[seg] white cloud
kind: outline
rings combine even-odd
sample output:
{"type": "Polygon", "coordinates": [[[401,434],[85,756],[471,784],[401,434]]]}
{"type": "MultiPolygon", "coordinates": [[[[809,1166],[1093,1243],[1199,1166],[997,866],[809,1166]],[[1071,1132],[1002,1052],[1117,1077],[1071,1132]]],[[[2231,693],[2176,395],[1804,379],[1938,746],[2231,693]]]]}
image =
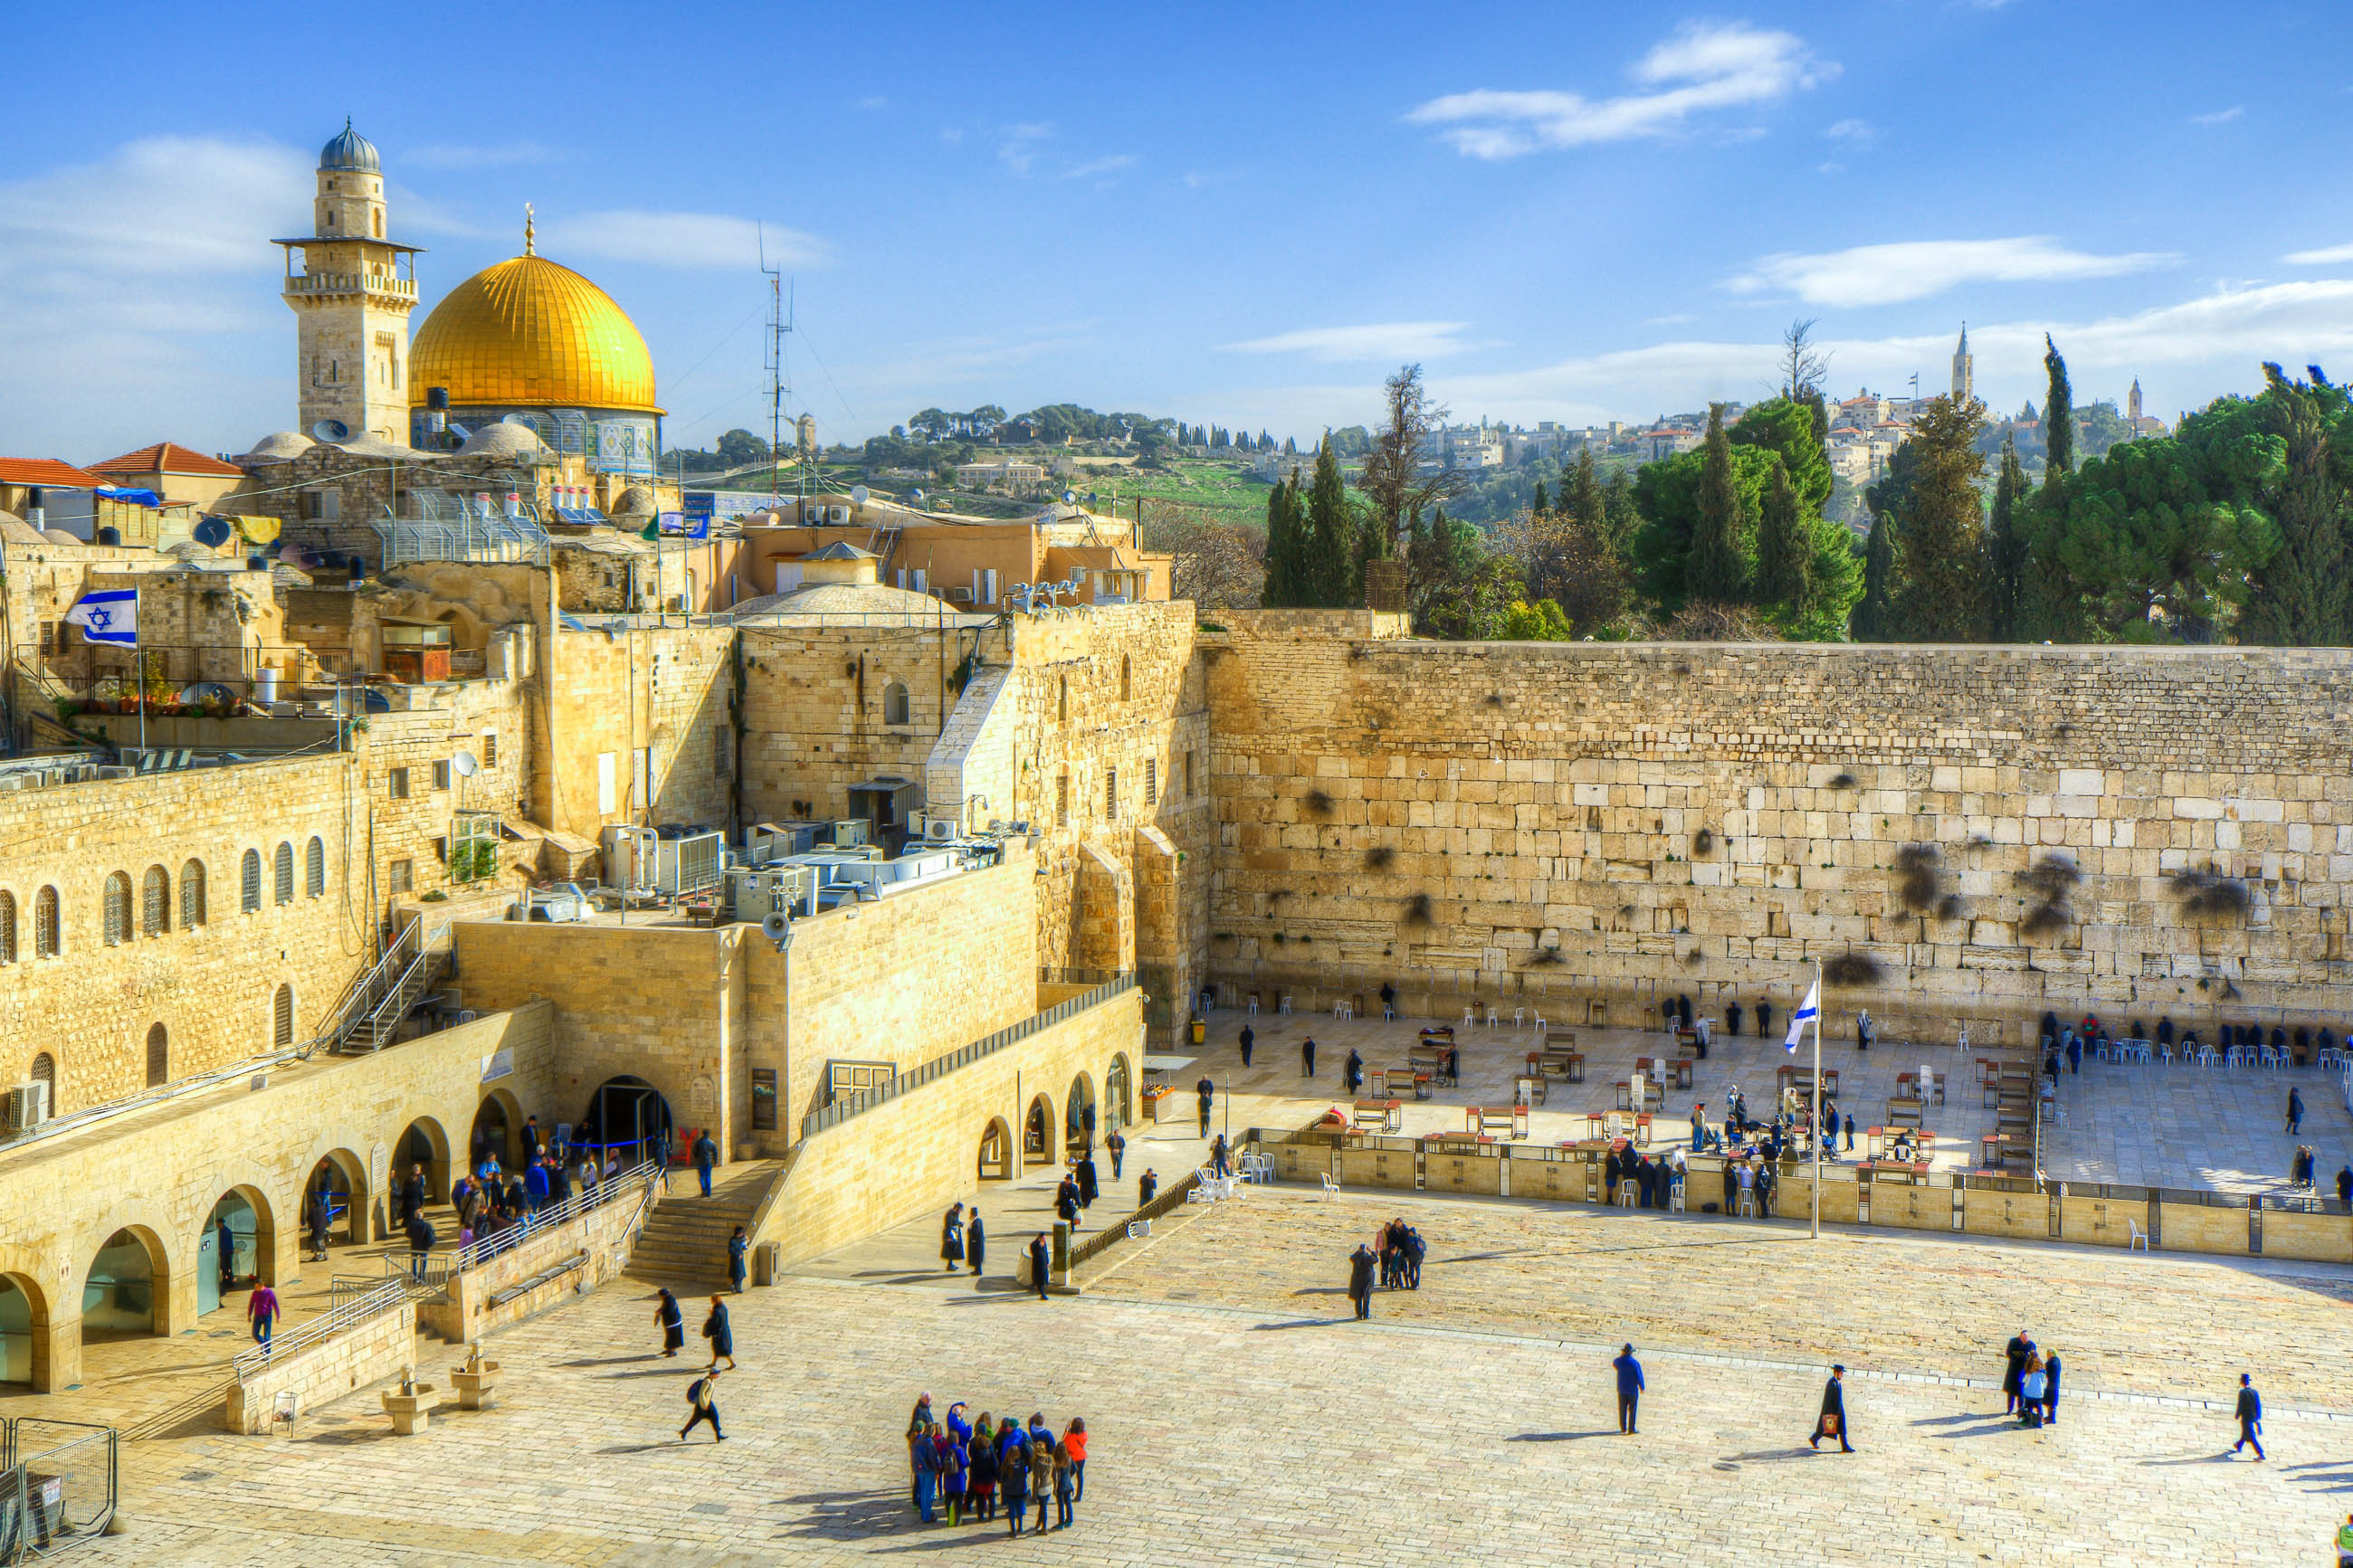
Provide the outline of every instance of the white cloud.
{"type": "Polygon", "coordinates": [[[1816,60],[1802,41],[1791,34],[1735,24],[1689,24],[1651,50],[1632,69],[1634,79],[1648,90],[1597,100],[1569,91],[1481,89],[1441,96],[1418,107],[1406,117],[1410,123],[1440,126],[1442,138],[1466,156],[1496,161],[1537,152],[1669,134],[1681,129],[1691,117],[1706,110],[1773,102],[1838,74],[1839,66],[1816,60]]]}
{"type": "Polygon", "coordinates": [[[577,255],[684,269],[724,269],[754,267],[764,250],[769,265],[801,268],[822,267],[831,258],[828,247],[818,237],[797,230],[757,224],[752,219],[725,215],[610,209],[548,219],[539,225],[540,252],[556,259],[577,255]]]}
{"type": "Polygon", "coordinates": [[[2064,248],[2049,237],[2029,236],[1998,239],[1904,242],[1858,247],[1831,253],[1771,255],[1761,258],[1726,285],[1736,294],[1786,291],[1810,304],[1854,307],[1894,303],[1926,298],[1965,283],[2070,280],[2114,277],[2171,264],[2179,258],[2155,252],[2103,256],[2064,248]]]}
{"type": "Polygon", "coordinates": [[[1823,133],[1826,137],[1836,140],[1845,140],[1865,144],[1875,141],[1881,132],[1865,120],[1850,118],[1840,121],[1826,128],[1823,133]]]}
{"type": "Polygon", "coordinates": [[[1430,360],[1475,346],[1459,339],[1468,323],[1454,321],[1422,321],[1369,324],[1299,330],[1263,338],[1219,345],[1220,352],[1265,354],[1299,353],[1322,363],[1430,360]]]}
{"type": "Polygon", "coordinates": [[[996,154],[1014,174],[1027,175],[1038,156],[1039,143],[1051,136],[1052,128],[1050,122],[1029,122],[1006,127],[997,133],[996,154]]]}
{"type": "Polygon", "coordinates": [[[1139,160],[1133,154],[1119,154],[1097,158],[1076,165],[1066,171],[1061,177],[1068,179],[1084,179],[1111,174],[1134,165],[1139,160]]]}
{"type": "Polygon", "coordinates": [[[491,145],[439,144],[415,149],[401,154],[396,162],[429,168],[461,170],[544,163],[564,161],[563,153],[534,142],[522,141],[491,145]]]}
{"type": "Polygon", "coordinates": [[[889,100],[886,97],[876,94],[859,98],[855,106],[861,110],[873,110],[887,107],[889,100]]]}
{"type": "Polygon", "coordinates": [[[2244,105],[2236,105],[2221,110],[2196,114],[2189,116],[2189,123],[2202,127],[2211,127],[2230,122],[2239,119],[2245,113],[2244,105]]]}
{"type": "Polygon", "coordinates": [[[2320,248],[2298,251],[2287,254],[2282,259],[2287,263],[2296,265],[2328,265],[2353,261],[2353,243],[2320,248]]]}

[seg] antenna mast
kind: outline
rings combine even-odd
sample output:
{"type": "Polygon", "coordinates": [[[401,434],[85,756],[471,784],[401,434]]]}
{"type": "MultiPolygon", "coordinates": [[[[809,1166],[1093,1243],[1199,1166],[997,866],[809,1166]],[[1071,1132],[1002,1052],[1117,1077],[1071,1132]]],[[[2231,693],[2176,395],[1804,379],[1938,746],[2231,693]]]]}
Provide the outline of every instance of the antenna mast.
{"type": "MultiPolygon", "coordinates": [[[[778,268],[765,264],[764,229],[760,236],[761,270],[770,282],[771,297],[765,361],[770,402],[771,506],[781,498],[776,474],[782,460],[781,437],[786,428],[795,428],[797,451],[799,447],[797,422],[788,422],[786,412],[791,395],[786,341],[794,324],[794,302],[778,268]]],[[[806,504],[812,493],[810,468],[811,452],[801,449],[797,466],[797,498],[806,504]]],[[[807,510],[804,503],[796,515],[806,518],[807,510]]]]}

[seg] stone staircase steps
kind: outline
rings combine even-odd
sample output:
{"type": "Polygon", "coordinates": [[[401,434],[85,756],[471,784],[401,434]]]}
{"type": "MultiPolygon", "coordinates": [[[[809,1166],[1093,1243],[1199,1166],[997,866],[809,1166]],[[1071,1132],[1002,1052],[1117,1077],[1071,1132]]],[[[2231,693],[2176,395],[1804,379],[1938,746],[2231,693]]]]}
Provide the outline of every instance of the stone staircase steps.
{"type": "Polygon", "coordinates": [[[627,1271],[631,1277],[655,1283],[708,1289],[723,1289],[727,1282],[727,1242],[737,1224],[748,1226],[782,1167],[783,1161],[740,1162],[715,1173],[712,1196],[702,1197],[691,1169],[671,1172],[670,1193],[659,1198],[636,1245],[627,1271]]]}

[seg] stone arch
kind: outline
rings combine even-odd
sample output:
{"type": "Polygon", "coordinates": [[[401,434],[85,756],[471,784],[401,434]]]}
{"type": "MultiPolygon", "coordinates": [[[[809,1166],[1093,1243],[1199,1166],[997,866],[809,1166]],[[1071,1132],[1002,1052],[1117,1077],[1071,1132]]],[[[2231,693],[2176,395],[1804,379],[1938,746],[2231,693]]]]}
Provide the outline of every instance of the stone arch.
{"type": "Polygon", "coordinates": [[[147,1088],[162,1087],[169,1081],[169,1030],[162,1021],[151,1025],[146,1035],[145,1069],[147,1088]]]}
{"type": "Polygon", "coordinates": [[[904,725],[910,722],[910,700],[908,689],[904,683],[894,680],[885,686],[883,693],[883,721],[891,725],[904,725]]]}
{"type": "Polygon", "coordinates": [[[195,1258],[199,1316],[218,1306],[221,1294],[254,1283],[277,1283],[275,1206],[268,1194],[254,1183],[237,1183],[227,1185],[210,1206],[192,1251],[195,1258]],[[229,1228],[228,1247],[222,1249],[220,1231],[224,1224],[229,1228]]]}
{"type": "Polygon", "coordinates": [[[290,983],[281,983],[273,993],[271,1015],[271,1043],[274,1047],[284,1048],[294,1044],[295,1014],[293,988],[290,983]]]}
{"type": "Polygon", "coordinates": [[[1041,1092],[1033,1096],[1023,1114],[1021,1131],[1021,1157],[1024,1164],[1050,1164],[1057,1163],[1059,1124],[1050,1098],[1041,1092]]]}
{"type": "Polygon", "coordinates": [[[132,886],[127,874],[119,870],[109,874],[103,882],[101,932],[106,946],[121,945],[132,940],[133,931],[132,886]]]}
{"type": "Polygon", "coordinates": [[[281,841],[273,854],[273,901],[280,906],[292,903],[295,894],[294,852],[290,841],[281,841]]]}
{"type": "Polygon", "coordinates": [[[142,1205],[129,1206],[140,1218],[119,1211],[84,1234],[79,1274],[81,1333],[84,1344],[113,1339],[166,1336],[182,1328],[185,1309],[174,1300],[185,1274],[170,1240],[170,1229],[142,1205]]]}
{"type": "Polygon", "coordinates": [[[1134,1091],[1132,1062],[1126,1051],[1114,1052],[1106,1071],[1104,1095],[1105,1130],[1133,1124],[1134,1119],[1133,1100],[1134,1091]]]}
{"type": "Polygon", "coordinates": [[[302,1225],[307,1234],[310,1194],[323,1185],[330,1197],[329,1237],[340,1227],[350,1245],[360,1246],[371,1238],[371,1196],[368,1172],[364,1159],[346,1145],[339,1142],[314,1156],[307,1170],[298,1202],[301,1206],[302,1225]]]}
{"type": "Polygon", "coordinates": [[[979,1141],[976,1174],[980,1181],[1010,1180],[1015,1173],[1013,1131],[1002,1116],[989,1118],[979,1141]]]}
{"type": "Polygon", "coordinates": [[[206,869],[202,860],[192,858],[185,862],[181,871],[180,905],[180,924],[184,931],[195,930],[206,922],[206,869]]]}
{"type": "Polygon", "coordinates": [[[675,1146],[678,1127],[669,1100],[654,1085],[637,1076],[624,1074],[605,1079],[593,1090],[575,1127],[575,1138],[593,1142],[607,1152],[618,1153],[626,1165],[636,1158],[635,1146],[646,1143],[645,1152],[654,1156],[675,1146]]]}
{"type": "Polygon", "coordinates": [[[35,1054],[28,1070],[28,1080],[48,1084],[48,1116],[55,1117],[62,1113],[60,1102],[59,1070],[56,1057],[52,1052],[45,1050],[35,1054]]]}
{"type": "Polygon", "coordinates": [[[1100,1112],[1093,1079],[1091,1074],[1082,1070],[1073,1077],[1065,1095],[1062,1128],[1062,1142],[1065,1149],[1075,1151],[1091,1150],[1097,1135],[1100,1112]]]}
{"type": "Polygon", "coordinates": [[[467,1145],[468,1170],[475,1169],[485,1152],[497,1153],[502,1170],[511,1173],[521,1169],[527,1152],[522,1148],[522,1112],[515,1096],[506,1089],[494,1087],[484,1091],[477,1107],[467,1145]]]}
{"type": "Polygon", "coordinates": [[[142,876],[140,904],[140,934],[144,938],[154,938],[168,934],[172,928],[172,902],[169,873],[161,864],[149,867],[142,876]]]}
{"type": "Polygon", "coordinates": [[[423,1164],[427,1206],[446,1202],[454,1185],[449,1141],[443,1124],[431,1114],[418,1114],[408,1119],[392,1146],[387,1189],[396,1195],[411,1177],[413,1165],[423,1164]]]}
{"type": "Polygon", "coordinates": [[[52,1387],[49,1363],[50,1304],[48,1296],[33,1269],[15,1270],[0,1260],[0,1384],[22,1384],[42,1393],[52,1387]]]}

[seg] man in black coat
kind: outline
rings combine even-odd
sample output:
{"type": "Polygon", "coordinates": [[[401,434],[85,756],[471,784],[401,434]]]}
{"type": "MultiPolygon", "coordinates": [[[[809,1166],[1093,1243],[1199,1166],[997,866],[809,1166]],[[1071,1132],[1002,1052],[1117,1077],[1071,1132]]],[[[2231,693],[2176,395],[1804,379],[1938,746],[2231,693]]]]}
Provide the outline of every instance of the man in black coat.
{"type": "Polygon", "coordinates": [[[2260,1461],[2266,1458],[2259,1438],[2262,1413],[2260,1394],[2252,1385],[2250,1374],[2242,1373],[2234,1414],[2240,1425],[2241,1436],[2231,1451],[2233,1455],[2250,1444],[2254,1447],[2256,1459],[2260,1461]]]}
{"type": "Polygon", "coordinates": [[[1090,1207],[1099,1193],[1099,1177],[1092,1153],[1082,1153],[1074,1169],[1078,1196],[1082,1208],[1090,1207]]]}
{"type": "Polygon", "coordinates": [[[1050,1264],[1050,1247],[1044,1233],[1038,1233],[1027,1248],[1032,1285],[1038,1297],[1041,1301],[1049,1299],[1048,1290],[1050,1264]]]}
{"type": "Polygon", "coordinates": [[[1216,1086],[1214,1080],[1206,1074],[1196,1084],[1198,1116],[1199,1135],[1204,1138],[1208,1137],[1216,1086]]]}
{"type": "Polygon", "coordinates": [[[1138,1208],[1144,1207],[1152,1202],[1157,1192],[1158,1179],[1155,1171],[1148,1167],[1139,1179],[1138,1194],[1138,1208]]]}
{"type": "Polygon", "coordinates": [[[1736,1037],[1739,1035],[1743,1019],[1743,1010],[1740,1005],[1735,1002],[1728,1005],[1726,1010],[1727,1037],[1736,1037]]]}
{"type": "Polygon", "coordinates": [[[2061,1358],[2056,1352],[2046,1353],[2044,1367],[2046,1381],[2043,1426],[2055,1425],[2055,1414],[2060,1394],[2062,1366],[2061,1358]]]}
{"type": "Polygon", "coordinates": [[[1302,1048],[1304,1077],[1311,1079],[1314,1077],[1314,1065],[1316,1044],[1311,1036],[1303,1039],[1302,1048]]]}
{"type": "Polygon", "coordinates": [[[423,1165],[413,1163],[411,1176],[400,1187],[401,1219],[404,1223],[412,1215],[420,1214],[425,1205],[426,1186],[423,1165]]]}
{"type": "Polygon", "coordinates": [[[2003,1384],[2006,1399],[2005,1415],[2017,1412],[2021,1394],[2022,1382],[2026,1363],[2034,1347],[2032,1342],[2021,1330],[2005,1347],[2007,1363],[2003,1384]]]}
{"type": "Polygon", "coordinates": [[[972,1278],[978,1279],[982,1272],[986,1237],[980,1215],[976,1208],[972,1213],[967,1227],[966,1241],[967,1259],[972,1278]]]}
{"type": "Polygon", "coordinates": [[[1377,1260],[1369,1247],[1361,1242],[1349,1259],[1351,1271],[1348,1293],[1356,1307],[1356,1319],[1362,1321],[1370,1318],[1370,1302],[1377,1260]]]}
{"type": "Polygon", "coordinates": [[[1239,1042],[1242,1065],[1246,1068],[1250,1067],[1254,1041],[1254,1031],[1250,1026],[1246,1023],[1240,1031],[1239,1042]]]}
{"type": "Polygon", "coordinates": [[[1771,1005],[1767,1002],[1760,1000],[1756,1008],[1757,1035],[1762,1037],[1769,1033],[1772,1010],[1771,1005]]]}
{"type": "Polygon", "coordinates": [[[1842,1395],[1843,1365],[1834,1365],[1823,1394],[1817,1426],[1810,1441],[1810,1448],[1816,1447],[1824,1436],[1837,1436],[1842,1452],[1854,1452],[1850,1442],[1842,1395]]]}
{"type": "Polygon", "coordinates": [[[1365,1081],[1363,1058],[1358,1051],[1352,1047],[1344,1068],[1344,1079],[1348,1093],[1353,1096],[1360,1091],[1365,1081]]]}

